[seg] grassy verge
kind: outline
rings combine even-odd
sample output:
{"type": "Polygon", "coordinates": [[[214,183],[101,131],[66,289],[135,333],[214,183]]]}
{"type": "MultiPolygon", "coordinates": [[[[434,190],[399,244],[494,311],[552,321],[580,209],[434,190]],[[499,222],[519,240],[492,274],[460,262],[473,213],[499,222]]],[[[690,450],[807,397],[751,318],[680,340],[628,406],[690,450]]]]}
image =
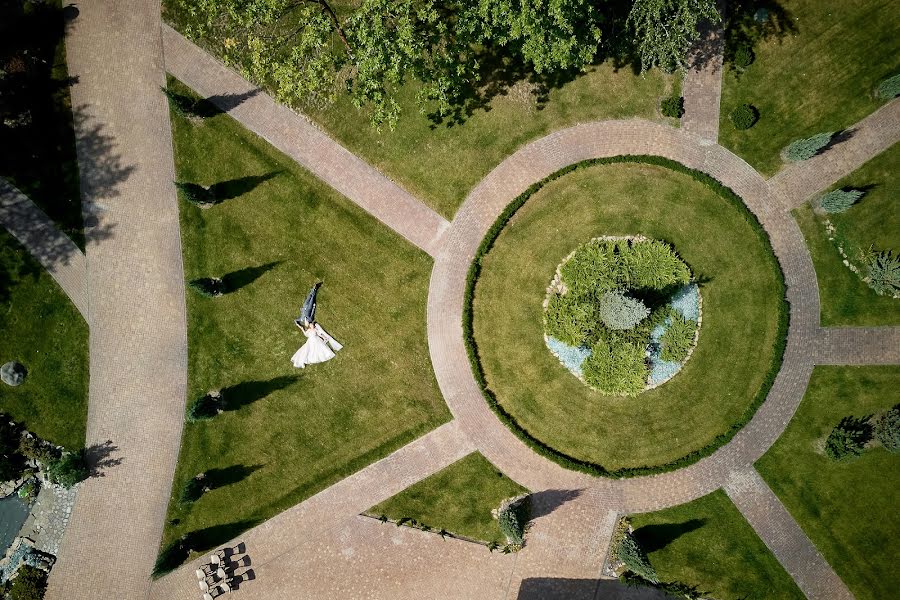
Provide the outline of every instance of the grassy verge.
{"type": "Polygon", "coordinates": [[[895,563],[900,537],[900,513],[895,509],[899,500],[896,483],[900,480],[900,458],[879,447],[865,451],[861,457],[835,463],[823,453],[824,441],[835,425],[846,415],[861,417],[888,409],[897,402],[896,387],[900,377],[900,367],[819,367],[815,368],[811,381],[800,407],[786,430],[775,444],[757,463],[757,469],[815,545],[857,598],[887,598],[896,595],[900,579],[895,563]]]}
{"type": "Polygon", "coordinates": [[[444,530],[451,533],[487,543],[494,542],[505,545],[505,540],[491,511],[498,508],[502,500],[527,493],[527,490],[505,476],[480,454],[475,452],[370,509],[366,513],[376,517],[383,515],[396,522],[401,519],[414,519],[420,524],[428,525],[434,531],[444,530]]]}
{"type": "Polygon", "coordinates": [[[739,40],[756,40],[754,45],[755,61],[741,74],[726,66],[722,84],[720,142],[765,174],[772,175],[781,167],[780,151],[795,139],[826,131],[839,131],[852,125],[880,106],[884,101],[873,97],[874,88],[882,79],[900,72],[900,36],[896,35],[900,22],[895,4],[889,0],[860,0],[852,3],[839,0],[784,0],[770,5],[770,18],[779,24],[761,39],[752,19],[760,3],[741,2],[729,7],[729,13],[744,15],[728,34],[730,54],[739,40]],[[730,112],[741,103],[751,103],[761,113],[758,123],[749,130],[737,131],[727,118],[730,112]]]}
{"type": "MultiPolygon", "coordinates": [[[[211,420],[186,424],[163,546],[185,535],[194,550],[212,546],[285,509],[408,442],[450,418],[429,365],[425,331],[425,303],[432,260],[224,114],[218,114],[198,124],[174,115],[172,120],[178,180],[210,185],[230,200],[206,210],[181,202],[181,225],[186,279],[225,275],[239,289],[217,299],[204,298],[188,289],[189,403],[212,389],[222,389],[229,409],[211,420]],[[319,294],[317,318],[345,347],[332,362],[294,370],[289,358],[306,340],[292,322],[309,287],[318,279],[325,281],[319,294]],[[185,482],[204,471],[213,489],[187,507],[177,502],[185,482]]],[[[189,93],[183,85],[172,83],[180,92],[189,93]]]]}
{"type": "Polygon", "coordinates": [[[469,273],[463,324],[472,368],[490,406],[515,434],[535,450],[569,468],[605,476],[634,476],[670,471],[699,460],[730,440],[762,404],[780,366],[787,324],[783,279],[763,229],[737,196],[710,177],[657,157],[619,157],[585,162],[565,169],[532,186],[505,209],[484,238],[469,273]],[[632,399],[603,396],[580,384],[550,353],[543,343],[542,306],[545,290],[558,262],[577,245],[597,235],[623,235],[638,234],[671,242],[703,282],[703,324],[695,353],[678,376],[666,384],[632,399]],[[723,245],[722,239],[742,241],[723,245]]]}
{"type": "Polygon", "coordinates": [[[29,370],[23,385],[14,388],[0,383],[0,409],[41,437],[71,450],[84,448],[87,411],[88,383],[88,327],[79,312],[53,280],[19,243],[0,228],[0,360],[1,364],[15,359],[29,370]]]}
{"type": "Polygon", "coordinates": [[[695,587],[699,591],[719,600],[742,599],[792,598],[803,599],[803,594],[722,490],[685,504],[653,513],[637,514],[631,517],[637,541],[648,554],[649,559],[662,581],[683,583],[695,587]]]}

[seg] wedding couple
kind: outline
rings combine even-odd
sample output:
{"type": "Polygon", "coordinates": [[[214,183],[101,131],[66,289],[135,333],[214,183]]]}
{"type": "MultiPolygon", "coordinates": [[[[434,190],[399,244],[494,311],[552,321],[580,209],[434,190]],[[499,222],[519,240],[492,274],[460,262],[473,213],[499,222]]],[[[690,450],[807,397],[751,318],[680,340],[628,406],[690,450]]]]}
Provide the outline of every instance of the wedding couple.
{"type": "Polygon", "coordinates": [[[321,282],[317,282],[309,292],[301,309],[300,316],[293,321],[302,331],[308,341],[290,358],[295,368],[303,368],[307,365],[325,362],[335,357],[335,353],[344,347],[325,331],[315,320],[316,298],[321,282]]]}

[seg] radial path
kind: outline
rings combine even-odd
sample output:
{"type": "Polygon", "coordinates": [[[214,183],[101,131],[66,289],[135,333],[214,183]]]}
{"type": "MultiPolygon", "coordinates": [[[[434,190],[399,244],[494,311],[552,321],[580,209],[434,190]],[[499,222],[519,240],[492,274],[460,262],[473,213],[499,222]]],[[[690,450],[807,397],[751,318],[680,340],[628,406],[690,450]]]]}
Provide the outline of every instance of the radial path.
{"type": "Polygon", "coordinates": [[[682,86],[682,94],[684,98],[684,114],[681,121],[682,128],[687,132],[701,138],[715,142],[718,138],[721,88],[721,73],[723,64],[724,34],[721,24],[705,23],[700,32],[700,37],[690,52],[682,86]]]}
{"type": "Polygon", "coordinates": [[[79,14],[69,26],[66,39],[69,74],[78,81],[71,89],[72,101],[86,117],[76,125],[76,144],[86,225],[88,294],[90,310],[90,375],[87,444],[107,449],[106,463],[119,463],[83,483],[46,590],[48,600],[84,600],[145,598],[161,535],[182,431],[186,375],[186,341],[181,248],[168,108],[159,87],[164,84],[159,29],[159,2],[148,0],[126,3],[99,0],[78,4],[79,14]],[[96,136],[101,126],[105,134],[101,144],[96,136]]]}

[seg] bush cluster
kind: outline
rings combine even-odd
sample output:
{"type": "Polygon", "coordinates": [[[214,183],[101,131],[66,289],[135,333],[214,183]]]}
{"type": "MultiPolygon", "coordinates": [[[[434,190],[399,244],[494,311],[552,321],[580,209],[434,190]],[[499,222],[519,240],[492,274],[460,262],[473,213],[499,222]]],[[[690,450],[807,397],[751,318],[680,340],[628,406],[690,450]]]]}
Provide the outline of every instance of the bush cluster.
{"type": "Polygon", "coordinates": [[[664,116],[675,118],[681,118],[684,113],[684,100],[682,96],[672,96],[663,99],[661,103],[661,111],[664,116]]]}
{"type": "Polygon", "coordinates": [[[750,46],[742,45],[735,50],[733,61],[734,66],[741,70],[745,69],[752,64],[755,59],[755,56],[750,46]]]}
{"type": "Polygon", "coordinates": [[[802,161],[813,157],[826,147],[831,140],[834,134],[833,132],[819,133],[811,137],[796,140],[787,146],[785,150],[785,155],[788,160],[795,161],[802,161]]]}
{"type": "Polygon", "coordinates": [[[870,417],[860,418],[848,416],[842,419],[838,425],[833,428],[826,441],[825,452],[828,457],[834,460],[840,460],[848,457],[857,456],[861,453],[865,445],[872,438],[872,428],[868,421],[870,417]]]}
{"type": "Polygon", "coordinates": [[[66,452],[59,458],[52,461],[48,466],[47,473],[50,481],[66,488],[71,488],[78,483],[88,478],[90,474],[90,470],[87,463],[84,451],[75,453],[66,452]]]}
{"type": "Polygon", "coordinates": [[[900,451],[900,404],[899,403],[879,417],[874,426],[874,433],[875,437],[888,452],[895,453],[900,451]]]}
{"type": "Polygon", "coordinates": [[[846,211],[864,195],[864,191],[852,189],[847,190],[841,189],[837,189],[823,195],[820,199],[819,203],[823,211],[830,213],[838,213],[846,211]]]}
{"type": "Polygon", "coordinates": [[[729,118],[736,129],[741,130],[745,130],[750,128],[758,121],[759,115],[758,111],[754,106],[745,103],[738,106],[730,113],[729,118]]]}
{"type": "Polygon", "coordinates": [[[871,251],[866,261],[866,265],[868,273],[868,285],[877,293],[881,295],[895,295],[900,293],[900,254],[896,255],[891,250],[877,251],[871,251]]]}
{"type": "Polygon", "coordinates": [[[680,362],[684,360],[693,344],[697,327],[697,323],[686,319],[676,311],[672,310],[669,317],[671,321],[661,338],[661,349],[660,356],[663,360],[671,362],[680,362]]]}
{"type": "Polygon", "coordinates": [[[642,578],[654,584],[659,583],[658,577],[648,558],[631,533],[627,533],[622,537],[617,550],[617,555],[627,569],[642,578]]]}
{"type": "Polygon", "coordinates": [[[890,100],[900,95],[900,74],[897,74],[882,81],[877,88],[876,93],[879,98],[890,100]]]}
{"type": "Polygon", "coordinates": [[[16,577],[12,581],[6,596],[10,600],[42,600],[46,591],[47,581],[47,575],[44,571],[29,565],[23,565],[18,569],[16,577]]]}

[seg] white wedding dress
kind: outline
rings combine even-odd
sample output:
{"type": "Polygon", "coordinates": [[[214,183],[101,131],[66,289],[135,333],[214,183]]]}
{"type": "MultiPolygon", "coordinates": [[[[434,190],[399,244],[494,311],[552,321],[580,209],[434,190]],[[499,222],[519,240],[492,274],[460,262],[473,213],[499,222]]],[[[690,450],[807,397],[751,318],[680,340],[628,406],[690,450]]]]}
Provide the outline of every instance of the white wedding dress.
{"type": "Polygon", "coordinates": [[[307,342],[292,356],[291,360],[294,367],[299,368],[303,368],[307,365],[321,363],[329,360],[335,357],[335,353],[344,347],[331,336],[319,325],[315,324],[312,329],[303,329],[303,333],[307,338],[307,342]]]}

